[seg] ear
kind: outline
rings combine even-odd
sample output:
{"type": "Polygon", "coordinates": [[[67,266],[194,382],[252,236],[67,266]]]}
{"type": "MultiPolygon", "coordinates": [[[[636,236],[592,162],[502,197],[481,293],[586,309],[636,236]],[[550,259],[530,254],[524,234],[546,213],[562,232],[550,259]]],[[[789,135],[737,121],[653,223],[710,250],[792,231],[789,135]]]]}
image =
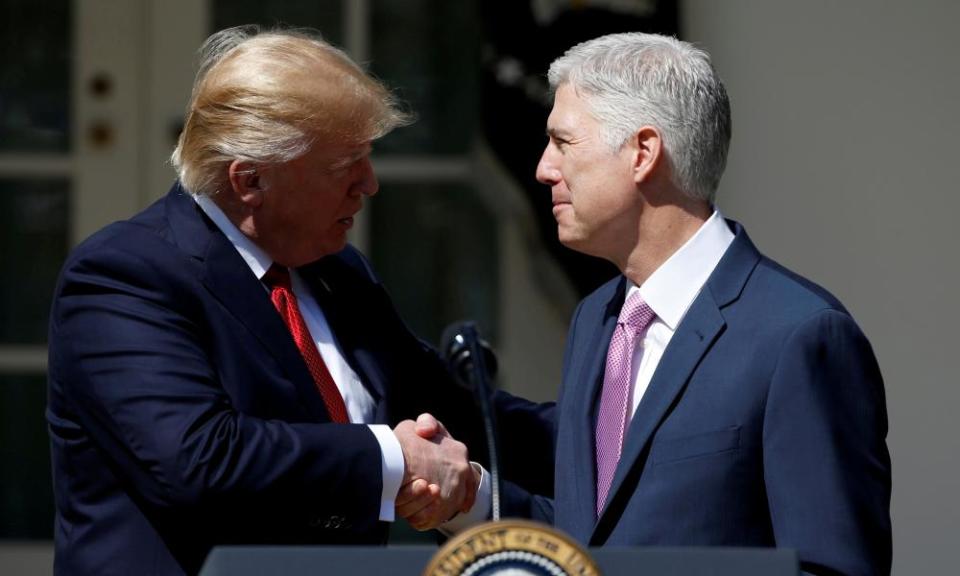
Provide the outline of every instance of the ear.
{"type": "Polygon", "coordinates": [[[663,142],[661,134],[657,128],[650,126],[642,126],[629,142],[634,153],[633,160],[633,172],[635,183],[640,184],[649,180],[658,169],[663,157],[663,142]]]}
{"type": "Polygon", "coordinates": [[[262,204],[264,191],[261,179],[260,168],[250,162],[238,160],[233,160],[228,169],[228,178],[235,198],[248,207],[255,208],[262,204]]]}

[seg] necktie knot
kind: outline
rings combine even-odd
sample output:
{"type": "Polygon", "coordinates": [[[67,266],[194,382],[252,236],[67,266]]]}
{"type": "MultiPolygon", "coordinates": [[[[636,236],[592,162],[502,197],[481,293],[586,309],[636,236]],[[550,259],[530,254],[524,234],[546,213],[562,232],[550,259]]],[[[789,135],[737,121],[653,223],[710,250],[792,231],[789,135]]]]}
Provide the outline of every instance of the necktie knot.
{"type": "Polygon", "coordinates": [[[618,322],[637,330],[642,330],[650,324],[656,315],[650,306],[644,301],[639,292],[635,291],[625,302],[619,315],[618,322]]]}
{"type": "Polygon", "coordinates": [[[291,281],[289,272],[286,268],[275,263],[273,263],[263,277],[263,281],[269,288],[285,288],[289,290],[291,289],[291,281]]]}

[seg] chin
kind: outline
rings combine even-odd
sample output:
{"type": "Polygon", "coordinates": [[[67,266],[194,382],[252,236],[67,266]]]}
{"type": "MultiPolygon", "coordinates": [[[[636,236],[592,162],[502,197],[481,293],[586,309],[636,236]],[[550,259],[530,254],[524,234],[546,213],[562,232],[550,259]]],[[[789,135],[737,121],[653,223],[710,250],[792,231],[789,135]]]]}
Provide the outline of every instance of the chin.
{"type": "Polygon", "coordinates": [[[346,247],[347,241],[345,237],[344,237],[335,242],[332,242],[326,245],[322,248],[323,256],[324,256],[340,252],[346,247]]]}
{"type": "Polygon", "coordinates": [[[606,257],[596,249],[595,243],[591,243],[589,239],[581,236],[560,234],[558,238],[561,244],[567,248],[586,255],[602,258],[606,257]]]}
{"type": "Polygon", "coordinates": [[[560,237],[559,240],[561,244],[567,248],[581,253],[590,254],[586,244],[579,239],[573,238],[568,238],[560,237]]]}
{"type": "Polygon", "coordinates": [[[558,227],[558,239],[560,243],[569,248],[576,250],[582,250],[582,248],[585,243],[585,239],[568,228],[564,227],[558,227]]]}

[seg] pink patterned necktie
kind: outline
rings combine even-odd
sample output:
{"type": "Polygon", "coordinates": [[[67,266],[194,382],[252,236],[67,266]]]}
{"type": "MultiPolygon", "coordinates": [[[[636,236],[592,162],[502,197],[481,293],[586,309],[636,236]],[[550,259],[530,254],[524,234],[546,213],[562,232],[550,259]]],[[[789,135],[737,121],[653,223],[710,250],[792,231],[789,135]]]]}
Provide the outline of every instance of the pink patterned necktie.
{"type": "Polygon", "coordinates": [[[637,290],[624,303],[608,350],[599,410],[596,423],[596,452],[597,494],[596,507],[598,518],[606,500],[621,453],[627,425],[627,418],[632,386],[632,359],[639,338],[656,315],[643,300],[637,290]]]}

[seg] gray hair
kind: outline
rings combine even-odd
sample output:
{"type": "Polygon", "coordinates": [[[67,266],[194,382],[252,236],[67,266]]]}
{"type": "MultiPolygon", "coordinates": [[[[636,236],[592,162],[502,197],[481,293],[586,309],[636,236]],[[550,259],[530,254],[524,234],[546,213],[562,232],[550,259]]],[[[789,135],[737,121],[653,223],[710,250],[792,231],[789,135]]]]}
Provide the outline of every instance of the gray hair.
{"type": "Polygon", "coordinates": [[[225,184],[229,164],[236,159],[268,164],[291,161],[307,153],[316,141],[340,139],[373,140],[412,120],[385,86],[367,74],[343,52],[324,41],[318,31],[306,29],[279,29],[262,31],[256,26],[241,26],[223,30],[210,36],[200,49],[200,62],[185,120],[185,126],[170,159],[183,185],[195,194],[212,194],[225,184]]]}
{"type": "Polygon", "coordinates": [[[624,33],[604,36],[574,46],[550,65],[548,77],[552,90],[568,82],[585,101],[592,114],[601,124],[601,136],[610,149],[617,150],[644,125],[651,125],[661,130],[666,154],[671,166],[674,184],[690,197],[712,202],[725,166],[731,135],[731,115],[727,93],[706,52],[688,43],[666,36],[638,33],[624,33]]]}

